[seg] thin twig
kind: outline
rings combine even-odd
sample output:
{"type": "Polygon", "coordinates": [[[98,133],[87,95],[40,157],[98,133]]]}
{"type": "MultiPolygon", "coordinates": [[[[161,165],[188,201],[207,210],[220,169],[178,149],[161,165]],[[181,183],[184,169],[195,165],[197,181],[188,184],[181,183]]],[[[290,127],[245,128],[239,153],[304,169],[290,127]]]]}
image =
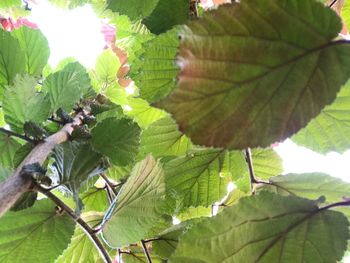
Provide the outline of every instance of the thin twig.
{"type": "Polygon", "coordinates": [[[60,125],[64,125],[67,124],[63,122],[55,119],[53,117],[49,117],[48,120],[52,122],[56,123],[60,125]]]}
{"type": "Polygon", "coordinates": [[[112,204],[113,202],[113,198],[111,194],[108,186],[106,186],[104,190],[106,191],[107,199],[108,197],[109,204],[112,204]]]}
{"type": "Polygon", "coordinates": [[[115,186],[108,178],[105,174],[101,173],[100,174],[101,178],[104,180],[108,188],[113,192],[116,197],[117,193],[114,188],[115,186]]]}
{"type": "Polygon", "coordinates": [[[331,9],[334,5],[334,4],[339,0],[333,0],[331,4],[329,6],[331,9]]]}
{"type": "Polygon", "coordinates": [[[35,185],[34,188],[39,192],[43,194],[49,198],[51,200],[60,208],[68,214],[74,221],[78,223],[78,224],[87,235],[94,244],[97,249],[105,262],[109,263],[113,263],[107,251],[99,239],[96,234],[96,231],[92,228],[80,217],[76,214],[75,215],[74,211],[61,200],[59,198],[49,191],[43,188],[39,185],[35,185]]]}
{"type": "Polygon", "coordinates": [[[152,261],[146,246],[146,244],[144,240],[141,240],[141,244],[144,251],[145,255],[147,259],[147,261],[148,263],[152,263],[152,261]]]}
{"type": "Polygon", "coordinates": [[[245,149],[245,158],[248,165],[249,172],[250,178],[250,189],[252,194],[254,194],[255,190],[254,189],[254,184],[258,183],[255,177],[253,165],[252,161],[251,152],[250,148],[246,148],[248,149],[245,149]]]}
{"type": "Polygon", "coordinates": [[[35,141],[25,136],[9,130],[0,127],[0,131],[10,136],[13,136],[21,139],[34,144],[35,142],[35,141]]]}

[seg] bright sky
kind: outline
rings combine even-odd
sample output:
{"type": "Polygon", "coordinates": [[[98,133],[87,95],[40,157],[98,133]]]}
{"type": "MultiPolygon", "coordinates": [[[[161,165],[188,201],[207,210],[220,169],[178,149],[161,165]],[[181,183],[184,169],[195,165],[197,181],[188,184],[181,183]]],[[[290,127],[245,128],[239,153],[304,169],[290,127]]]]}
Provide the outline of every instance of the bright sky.
{"type": "MultiPolygon", "coordinates": [[[[60,60],[67,57],[74,57],[87,67],[93,67],[97,56],[102,52],[104,45],[104,40],[101,31],[102,22],[95,16],[90,6],[86,6],[71,10],[61,10],[53,7],[45,1],[40,1],[40,5],[33,7],[29,20],[36,23],[46,36],[49,42],[51,53],[49,63],[53,66],[57,65],[60,60]]],[[[343,154],[331,153],[324,155],[318,154],[303,147],[298,146],[290,140],[287,140],[274,149],[282,156],[284,164],[284,173],[323,172],[350,182],[350,173],[349,169],[350,163],[350,150],[343,154]]],[[[350,258],[343,262],[350,263],[350,258]]]]}
{"type": "Polygon", "coordinates": [[[91,7],[88,5],[71,10],[64,10],[55,8],[46,1],[41,0],[39,5],[33,5],[29,20],[36,23],[47,38],[49,42],[51,55],[49,62],[51,66],[56,66],[61,59],[68,57],[74,57],[86,67],[94,67],[96,58],[101,52],[105,44],[102,33],[100,33],[102,24],[101,20],[96,17],[91,7]]]}

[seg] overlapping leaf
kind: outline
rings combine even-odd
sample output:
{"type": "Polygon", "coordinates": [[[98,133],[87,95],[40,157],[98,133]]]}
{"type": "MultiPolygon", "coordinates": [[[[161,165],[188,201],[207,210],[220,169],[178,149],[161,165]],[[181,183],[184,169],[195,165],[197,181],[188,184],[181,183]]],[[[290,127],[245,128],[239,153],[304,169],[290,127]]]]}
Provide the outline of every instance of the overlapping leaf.
{"type": "Polygon", "coordinates": [[[62,71],[70,72],[75,73],[77,78],[79,78],[79,89],[81,93],[81,94],[84,98],[88,98],[94,95],[96,95],[95,94],[92,88],[90,78],[86,70],[80,63],[76,61],[72,61],[72,62],[66,64],[62,69],[62,71]]]}
{"type": "Polygon", "coordinates": [[[341,259],[346,249],[349,232],[348,228],[349,224],[345,216],[338,212],[319,209],[313,201],[290,196],[284,197],[266,192],[259,195],[241,199],[238,204],[225,209],[215,217],[204,219],[188,231],[182,236],[174,253],[170,258],[170,262],[206,262],[210,263],[221,262],[310,262],[335,262],[341,259]]]}
{"type": "Polygon", "coordinates": [[[120,66],[120,63],[118,57],[110,50],[106,50],[97,58],[95,66],[95,72],[90,74],[93,76],[94,82],[93,80],[95,90],[98,92],[104,92],[106,91],[108,87],[113,86],[116,84],[117,78],[117,73],[120,66]]]}
{"type": "Polygon", "coordinates": [[[227,187],[228,179],[220,174],[223,167],[225,152],[220,149],[204,149],[202,150],[198,150],[185,156],[179,157],[170,161],[165,164],[164,169],[166,173],[166,179],[167,185],[177,201],[179,209],[194,206],[203,206],[207,207],[224,197],[227,192],[227,187]]]}
{"type": "Polygon", "coordinates": [[[154,253],[158,255],[162,258],[164,259],[168,259],[175,250],[177,246],[179,238],[181,237],[181,235],[187,231],[197,223],[200,222],[200,219],[196,219],[194,220],[190,220],[183,222],[179,225],[175,225],[164,231],[157,237],[157,239],[152,242],[152,248],[154,253]]]}
{"type": "Polygon", "coordinates": [[[22,50],[23,50],[26,60],[26,72],[30,74],[35,76],[40,77],[44,67],[48,61],[50,53],[49,45],[47,40],[40,30],[23,26],[13,32],[14,35],[18,40],[22,50]]]}
{"type": "Polygon", "coordinates": [[[84,205],[84,210],[87,211],[93,211],[104,212],[108,209],[109,205],[109,203],[105,189],[104,189],[93,187],[81,195],[81,199],[84,205]]]}
{"type": "Polygon", "coordinates": [[[332,102],[340,88],[350,76],[350,44],[344,40],[332,41],[337,35],[341,27],[340,20],[332,10],[313,0],[271,0],[267,1],[255,0],[243,0],[238,4],[226,5],[208,13],[202,18],[190,23],[181,33],[182,38],[178,60],[181,70],[177,87],[170,96],[156,105],[172,113],[181,128],[195,144],[241,149],[248,147],[267,146],[276,141],[282,140],[295,133],[302,128],[328,104],[332,102]]]}
{"type": "Polygon", "coordinates": [[[108,4],[107,8],[111,9],[112,11],[120,13],[122,15],[126,15],[132,20],[134,20],[145,17],[151,14],[151,13],[156,6],[159,0],[108,0],[108,4]]]}
{"type": "MultiPolygon", "coordinates": [[[[260,148],[256,148],[251,150],[251,157],[255,176],[262,179],[267,179],[273,176],[280,175],[283,171],[282,159],[273,149],[269,148],[262,149],[260,148]]],[[[245,153],[238,151],[233,151],[229,153],[226,164],[228,170],[231,174],[233,181],[243,177],[249,177],[249,171],[247,163],[245,159],[245,153]]]]}
{"type": "Polygon", "coordinates": [[[14,85],[8,87],[5,92],[4,95],[6,98],[3,103],[3,108],[6,122],[10,125],[12,129],[20,132],[23,130],[23,126],[26,122],[31,121],[39,124],[46,120],[49,116],[51,107],[49,97],[45,94],[36,90],[37,81],[36,78],[25,75],[17,75],[14,81],[14,85]]]}
{"type": "Polygon", "coordinates": [[[10,169],[15,168],[14,165],[13,160],[16,152],[21,146],[17,141],[3,133],[0,132],[0,166],[10,169]]]}
{"type": "Polygon", "coordinates": [[[175,85],[175,79],[179,71],[178,67],[175,64],[175,58],[179,44],[178,33],[179,29],[175,28],[143,44],[142,54],[140,54],[140,58],[132,65],[130,75],[140,89],[141,97],[150,102],[163,98],[166,95],[172,90],[175,85]]]}
{"type": "MultiPolygon", "coordinates": [[[[86,234],[80,227],[76,227],[74,234],[68,247],[63,253],[54,263],[68,263],[66,262],[75,263],[95,263],[100,261],[101,259],[100,255],[96,248],[92,242],[86,234]]],[[[102,219],[102,215],[97,213],[89,213],[83,215],[83,219],[91,226],[93,227],[99,223],[102,219]]]]}
{"type": "Polygon", "coordinates": [[[166,116],[166,112],[162,110],[150,106],[148,102],[142,99],[138,98],[130,98],[128,99],[128,103],[126,106],[125,104],[124,113],[132,118],[138,123],[140,127],[145,128],[146,128],[151,124],[156,121],[166,116]]]}
{"type": "Polygon", "coordinates": [[[317,117],[310,122],[307,126],[292,137],[292,140],[298,144],[306,147],[321,153],[326,153],[332,151],[343,152],[350,148],[350,81],[342,88],[338,94],[336,100],[330,105],[325,107],[317,117]]]}
{"type": "Polygon", "coordinates": [[[176,25],[183,24],[187,21],[189,17],[190,1],[184,0],[175,0],[171,1],[167,0],[159,0],[158,4],[150,15],[143,20],[143,23],[149,28],[152,33],[159,34],[164,32],[170,29],[176,25]]]}
{"type": "Polygon", "coordinates": [[[42,262],[53,262],[62,252],[68,246],[71,237],[73,233],[75,224],[66,214],[59,215],[53,203],[49,200],[43,200],[38,202],[31,208],[16,212],[7,212],[0,220],[0,261],[4,263],[23,262],[33,263],[42,262]]]}
{"type": "Polygon", "coordinates": [[[111,247],[120,247],[137,242],[144,238],[149,238],[163,230],[169,225],[171,218],[165,216],[166,193],[164,173],[159,162],[155,161],[152,156],[148,156],[145,160],[137,164],[134,168],[131,175],[123,187],[114,204],[111,209],[107,214],[105,218],[106,222],[103,226],[103,234],[104,238],[111,247]]]}
{"type": "Polygon", "coordinates": [[[15,6],[20,6],[21,4],[21,0],[3,0],[2,2],[1,0],[0,7],[1,8],[9,8],[15,6]]]}
{"type": "Polygon", "coordinates": [[[4,168],[5,167],[0,166],[0,182],[4,181],[7,177],[11,175],[10,171],[9,170],[4,168]]]}
{"type": "Polygon", "coordinates": [[[154,157],[167,156],[179,156],[183,155],[190,149],[192,145],[189,139],[184,135],[178,131],[177,125],[173,119],[168,116],[157,121],[152,124],[142,133],[141,138],[140,156],[145,156],[150,152],[154,157]]]}
{"type": "Polygon", "coordinates": [[[92,131],[92,138],[91,142],[94,148],[101,153],[109,157],[113,164],[121,166],[125,166],[132,163],[137,154],[140,138],[140,129],[137,124],[132,121],[133,120],[125,119],[108,118],[97,124],[97,125],[92,131]]]}
{"type": "Polygon", "coordinates": [[[26,60],[25,54],[22,50],[18,40],[12,36],[9,32],[6,32],[0,29],[0,94],[2,95],[3,90],[6,85],[12,84],[16,74],[23,73],[25,72],[26,66],[27,61],[26,60]]]}
{"type": "Polygon", "coordinates": [[[77,199],[77,194],[78,192],[86,181],[93,176],[101,172],[101,155],[93,150],[91,146],[87,143],[75,142],[66,142],[55,147],[53,156],[55,161],[54,166],[57,172],[59,179],[59,184],[64,185],[77,199]]]}
{"type": "Polygon", "coordinates": [[[271,185],[262,185],[263,189],[269,189],[274,191],[282,195],[296,195],[310,199],[316,200],[322,196],[326,198],[325,202],[337,202],[341,200],[346,197],[350,197],[350,184],[345,182],[340,179],[332,177],[326,174],[320,173],[308,173],[304,174],[292,174],[282,175],[270,178],[271,185]]]}
{"type": "Polygon", "coordinates": [[[80,75],[75,72],[67,71],[62,70],[49,75],[45,80],[43,87],[43,91],[47,92],[50,100],[51,106],[52,111],[56,111],[57,109],[61,108],[69,113],[71,111],[75,103],[79,101],[82,95],[80,88],[80,83],[81,79],[80,75]]]}

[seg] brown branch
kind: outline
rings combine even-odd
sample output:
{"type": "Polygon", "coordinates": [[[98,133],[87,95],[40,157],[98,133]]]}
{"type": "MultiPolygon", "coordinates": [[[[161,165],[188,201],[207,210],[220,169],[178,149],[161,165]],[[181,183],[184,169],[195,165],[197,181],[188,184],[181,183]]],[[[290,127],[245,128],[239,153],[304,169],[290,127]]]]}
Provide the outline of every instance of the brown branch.
{"type": "Polygon", "coordinates": [[[35,143],[35,141],[25,136],[14,132],[0,127],[0,132],[2,132],[8,135],[9,136],[13,136],[21,139],[31,143],[35,143]]]}
{"type": "Polygon", "coordinates": [[[74,211],[55,195],[46,189],[45,189],[38,185],[34,185],[34,190],[38,191],[46,196],[51,200],[60,208],[70,216],[81,228],[90,239],[92,241],[96,248],[99,252],[104,261],[108,263],[112,263],[112,261],[107,251],[99,239],[95,230],[88,225],[83,219],[75,214],[74,211]]]}
{"type": "Polygon", "coordinates": [[[113,188],[116,187],[109,179],[104,173],[100,173],[100,177],[104,180],[107,187],[110,191],[112,191],[115,196],[117,195],[117,193],[115,189],[113,188]]]}
{"type": "Polygon", "coordinates": [[[70,135],[73,130],[73,125],[80,125],[82,113],[78,113],[74,119],[73,123],[66,124],[61,130],[50,136],[38,144],[27,156],[17,168],[13,175],[11,176],[5,181],[0,184],[0,217],[8,210],[12,207],[12,206],[20,197],[24,193],[31,190],[33,186],[32,178],[23,176],[21,175],[21,171],[24,166],[30,164],[39,163],[41,166],[55,146],[68,140],[70,135]]]}
{"type": "Polygon", "coordinates": [[[145,244],[144,240],[141,240],[141,244],[144,251],[145,257],[146,255],[147,261],[148,263],[152,263],[152,261],[146,246],[146,242],[145,244]]]}
{"type": "Polygon", "coordinates": [[[333,0],[331,4],[330,3],[329,7],[332,8],[338,0],[333,0]]]}
{"type": "Polygon", "coordinates": [[[251,152],[250,148],[246,148],[248,149],[245,149],[245,158],[248,165],[249,172],[250,178],[250,189],[252,194],[254,194],[255,190],[253,185],[257,183],[257,181],[255,177],[253,165],[251,154],[251,152]]]}

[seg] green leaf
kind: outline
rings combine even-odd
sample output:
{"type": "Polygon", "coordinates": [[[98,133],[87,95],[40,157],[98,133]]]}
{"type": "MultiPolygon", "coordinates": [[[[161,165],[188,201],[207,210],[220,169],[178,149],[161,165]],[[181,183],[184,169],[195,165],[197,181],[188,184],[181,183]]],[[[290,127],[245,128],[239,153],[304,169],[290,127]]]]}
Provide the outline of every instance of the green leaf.
{"type": "Polygon", "coordinates": [[[225,209],[215,217],[204,219],[184,234],[179,241],[177,249],[171,257],[169,262],[208,262],[212,263],[219,262],[306,262],[310,263],[325,262],[335,262],[341,260],[346,249],[347,241],[349,237],[348,222],[345,216],[341,213],[333,211],[319,209],[313,201],[292,196],[284,197],[263,191],[260,195],[244,198],[236,205],[225,209]]]}
{"type": "Polygon", "coordinates": [[[1,166],[0,167],[0,183],[6,179],[7,177],[11,175],[11,172],[7,169],[1,166]]]}
{"type": "Polygon", "coordinates": [[[140,239],[152,237],[164,229],[168,226],[170,217],[165,216],[166,196],[166,192],[164,174],[159,162],[155,161],[150,154],[146,159],[135,166],[129,178],[122,188],[120,193],[110,210],[105,217],[105,223],[103,227],[103,236],[110,247],[119,247],[140,241],[140,239]]]}
{"type": "Polygon", "coordinates": [[[0,131],[0,166],[1,166],[8,169],[15,168],[13,162],[16,151],[22,146],[18,142],[9,136],[8,136],[0,131]]]}
{"type": "Polygon", "coordinates": [[[140,98],[135,98],[128,95],[123,88],[117,87],[112,87],[107,90],[105,95],[114,103],[121,106],[123,110],[124,114],[135,120],[141,128],[146,128],[152,123],[166,116],[167,115],[165,111],[150,106],[148,102],[140,98]]]}
{"type": "MultiPolygon", "coordinates": [[[[251,157],[255,176],[261,179],[267,179],[273,176],[280,175],[283,171],[283,165],[281,157],[271,148],[260,149],[262,148],[256,148],[251,150],[251,157]]],[[[227,169],[231,174],[232,178],[234,181],[240,178],[250,176],[248,165],[245,159],[245,153],[238,151],[229,152],[227,163],[227,169]]]]}
{"type": "Polygon", "coordinates": [[[282,140],[292,135],[302,128],[313,118],[317,116],[324,107],[332,102],[340,88],[350,76],[350,44],[345,40],[332,41],[337,35],[341,27],[340,19],[332,10],[313,0],[242,0],[239,4],[225,5],[207,13],[184,28],[181,34],[181,43],[178,59],[181,69],[177,86],[171,95],[157,104],[161,108],[170,112],[178,123],[181,130],[196,144],[234,149],[243,149],[249,147],[265,147],[276,141],[282,140]]]}
{"type": "Polygon", "coordinates": [[[326,174],[320,173],[307,173],[303,174],[292,174],[282,175],[270,178],[271,185],[267,185],[263,186],[263,189],[269,189],[273,190],[277,193],[284,195],[288,194],[296,195],[310,199],[316,200],[323,195],[326,199],[326,203],[332,202],[336,202],[341,200],[345,197],[350,197],[350,184],[345,182],[340,179],[332,177],[326,174]]]}
{"type": "Polygon", "coordinates": [[[67,214],[58,215],[54,204],[48,199],[36,202],[35,206],[18,212],[7,212],[0,220],[0,260],[2,263],[25,262],[31,263],[44,262],[53,262],[62,252],[68,245],[74,230],[74,221],[70,219],[67,214]]]}
{"type": "Polygon", "coordinates": [[[164,231],[158,236],[156,240],[152,241],[152,246],[153,252],[157,255],[158,255],[164,259],[168,259],[175,250],[177,246],[179,239],[182,235],[184,233],[187,231],[197,223],[201,221],[197,219],[196,219],[194,220],[190,220],[180,223],[182,224],[175,225],[169,228],[164,231]]]}
{"type": "Polygon", "coordinates": [[[150,153],[155,157],[168,156],[180,156],[185,154],[192,146],[190,140],[184,135],[178,131],[177,125],[173,119],[168,116],[157,121],[153,123],[145,130],[143,132],[141,136],[141,142],[140,153],[139,155],[143,157],[150,153]]]}
{"type": "Polygon", "coordinates": [[[159,0],[157,5],[151,14],[142,21],[150,30],[152,33],[159,34],[164,32],[176,25],[183,24],[188,20],[189,16],[190,5],[190,1],[186,0],[171,0],[173,1],[165,0],[159,0]]]}
{"type": "Polygon", "coordinates": [[[50,53],[48,42],[46,38],[39,29],[34,29],[24,26],[23,26],[13,31],[13,35],[17,38],[26,58],[26,71],[31,75],[39,77],[41,76],[44,66],[47,64],[50,53]]]}
{"type": "Polygon", "coordinates": [[[34,148],[33,144],[29,143],[26,143],[18,148],[15,153],[13,157],[13,167],[15,168],[19,166],[20,164],[25,158],[32,150],[34,148]]]}
{"type": "MultiPolygon", "coordinates": [[[[130,250],[130,254],[126,253],[122,253],[122,262],[125,263],[146,263],[150,262],[147,258],[142,247],[139,245],[137,246],[131,246],[129,250],[130,250]]],[[[148,247],[151,260],[152,263],[164,263],[165,261],[159,257],[153,254],[150,247],[148,247]]]]}
{"type": "Polygon", "coordinates": [[[316,152],[325,153],[332,151],[340,152],[341,153],[350,148],[350,82],[348,81],[346,85],[342,87],[335,100],[331,105],[325,107],[317,117],[310,122],[307,126],[292,137],[292,140],[298,144],[311,149],[316,152]]]}
{"type": "Polygon", "coordinates": [[[21,0],[2,0],[0,3],[0,8],[3,9],[10,8],[16,6],[20,6],[21,4],[21,0]]]}
{"type": "Polygon", "coordinates": [[[151,14],[153,10],[156,6],[159,0],[108,0],[108,3],[107,8],[112,10],[112,11],[120,13],[122,15],[126,15],[132,20],[134,20],[145,17],[151,14]]]}
{"type": "Polygon", "coordinates": [[[111,22],[112,24],[113,22],[118,29],[116,33],[116,46],[122,50],[127,53],[128,63],[133,64],[135,60],[139,58],[138,53],[142,52],[142,43],[146,42],[154,37],[149,31],[146,26],[139,21],[132,23],[128,17],[124,16],[117,16],[116,18],[115,16],[111,22]]]}
{"type": "Polygon", "coordinates": [[[92,137],[91,142],[93,146],[96,150],[110,158],[113,164],[121,166],[125,166],[133,162],[137,153],[140,139],[140,133],[141,131],[137,124],[132,121],[133,120],[125,119],[108,118],[97,124],[95,128],[91,131],[92,137]]]}
{"type": "Polygon", "coordinates": [[[81,195],[81,199],[84,205],[84,210],[87,211],[93,211],[104,212],[108,209],[109,205],[109,203],[105,189],[104,189],[93,187],[88,190],[81,195]]]}
{"type": "Polygon", "coordinates": [[[0,112],[0,127],[5,127],[6,125],[6,121],[5,123],[3,110],[1,107],[0,112]]]}
{"type": "Polygon", "coordinates": [[[14,81],[14,85],[8,87],[5,91],[4,95],[6,99],[3,102],[3,108],[6,122],[10,125],[13,130],[21,132],[25,123],[31,121],[39,124],[47,120],[50,114],[50,106],[51,108],[49,97],[43,93],[36,90],[37,80],[33,77],[26,75],[17,75],[14,81]]]}
{"type": "Polygon", "coordinates": [[[15,203],[11,208],[11,211],[18,211],[31,207],[35,204],[38,195],[37,192],[27,192],[21,195],[21,196],[15,203]]]}
{"type": "Polygon", "coordinates": [[[26,66],[27,62],[26,60],[25,53],[22,51],[18,40],[11,35],[11,33],[4,31],[0,29],[0,94],[2,98],[3,89],[8,85],[12,84],[16,74],[24,73],[26,66]]]}
{"type": "Polygon", "coordinates": [[[176,198],[178,209],[181,209],[193,206],[194,207],[200,206],[209,207],[216,201],[218,201],[226,195],[228,179],[220,174],[223,164],[225,156],[225,152],[220,149],[202,149],[189,154],[186,156],[179,157],[168,162],[163,166],[166,174],[166,180],[167,186],[170,190],[172,195],[176,198]]]}
{"type": "Polygon", "coordinates": [[[132,166],[130,165],[126,166],[110,166],[106,172],[107,176],[112,179],[118,182],[120,182],[124,180],[129,176],[132,169],[132,166]]]}
{"type": "Polygon", "coordinates": [[[89,144],[80,142],[66,142],[56,146],[54,150],[54,154],[53,157],[56,162],[52,165],[56,170],[58,176],[58,180],[60,185],[64,185],[65,187],[75,197],[76,201],[78,197],[77,195],[79,191],[89,178],[93,177],[101,172],[101,155],[93,150],[89,144]]]}
{"type": "Polygon", "coordinates": [[[140,96],[150,102],[152,102],[164,97],[175,87],[175,80],[179,70],[175,63],[175,58],[178,50],[177,49],[179,45],[178,33],[179,29],[176,28],[160,35],[153,39],[144,43],[143,44],[142,52],[140,52],[139,57],[131,66],[130,75],[140,89],[140,96]]]}
{"type": "Polygon", "coordinates": [[[79,79],[79,88],[82,96],[85,97],[90,97],[95,95],[95,93],[93,89],[92,88],[90,78],[86,70],[79,62],[75,61],[74,62],[70,62],[63,67],[62,71],[68,72],[75,73],[77,78],[79,79]]]}
{"type": "Polygon", "coordinates": [[[43,89],[48,95],[50,99],[51,105],[51,110],[54,112],[60,108],[67,112],[71,111],[75,103],[79,101],[82,95],[80,88],[80,82],[81,80],[80,75],[75,72],[65,71],[62,70],[49,75],[45,80],[43,85],[43,89]]]}
{"type": "Polygon", "coordinates": [[[243,197],[247,196],[246,194],[238,189],[234,189],[234,190],[230,192],[225,200],[222,204],[222,205],[227,206],[231,206],[235,204],[243,197]]]}
{"type": "Polygon", "coordinates": [[[346,2],[345,0],[343,7],[341,11],[341,15],[344,21],[347,28],[350,29],[350,2],[347,0],[346,2]]]}
{"type": "Polygon", "coordinates": [[[95,69],[95,70],[91,75],[93,76],[95,85],[94,86],[96,92],[104,92],[106,91],[108,87],[113,86],[116,84],[117,80],[117,73],[120,67],[120,63],[118,58],[115,53],[114,54],[110,49],[104,51],[100,54],[96,60],[95,69]]]}
{"type": "Polygon", "coordinates": [[[197,207],[190,207],[183,211],[179,214],[176,215],[176,218],[180,220],[181,222],[192,219],[196,218],[207,217],[211,217],[212,215],[212,207],[205,207],[199,206],[197,207]]]}
{"type": "MultiPolygon", "coordinates": [[[[66,262],[75,263],[79,263],[83,262],[88,263],[96,263],[101,257],[99,253],[94,245],[87,235],[80,227],[76,227],[74,234],[68,247],[63,253],[54,263],[68,263],[66,262]]],[[[89,213],[83,215],[83,219],[91,226],[93,227],[101,222],[102,218],[102,215],[98,213],[89,213]]]]}
{"type": "Polygon", "coordinates": [[[151,124],[156,121],[166,116],[167,115],[165,111],[161,110],[160,110],[149,105],[149,103],[142,99],[138,98],[128,98],[128,102],[127,106],[125,105],[124,109],[124,113],[128,116],[132,118],[138,123],[140,127],[145,128],[146,128],[151,124]]]}

